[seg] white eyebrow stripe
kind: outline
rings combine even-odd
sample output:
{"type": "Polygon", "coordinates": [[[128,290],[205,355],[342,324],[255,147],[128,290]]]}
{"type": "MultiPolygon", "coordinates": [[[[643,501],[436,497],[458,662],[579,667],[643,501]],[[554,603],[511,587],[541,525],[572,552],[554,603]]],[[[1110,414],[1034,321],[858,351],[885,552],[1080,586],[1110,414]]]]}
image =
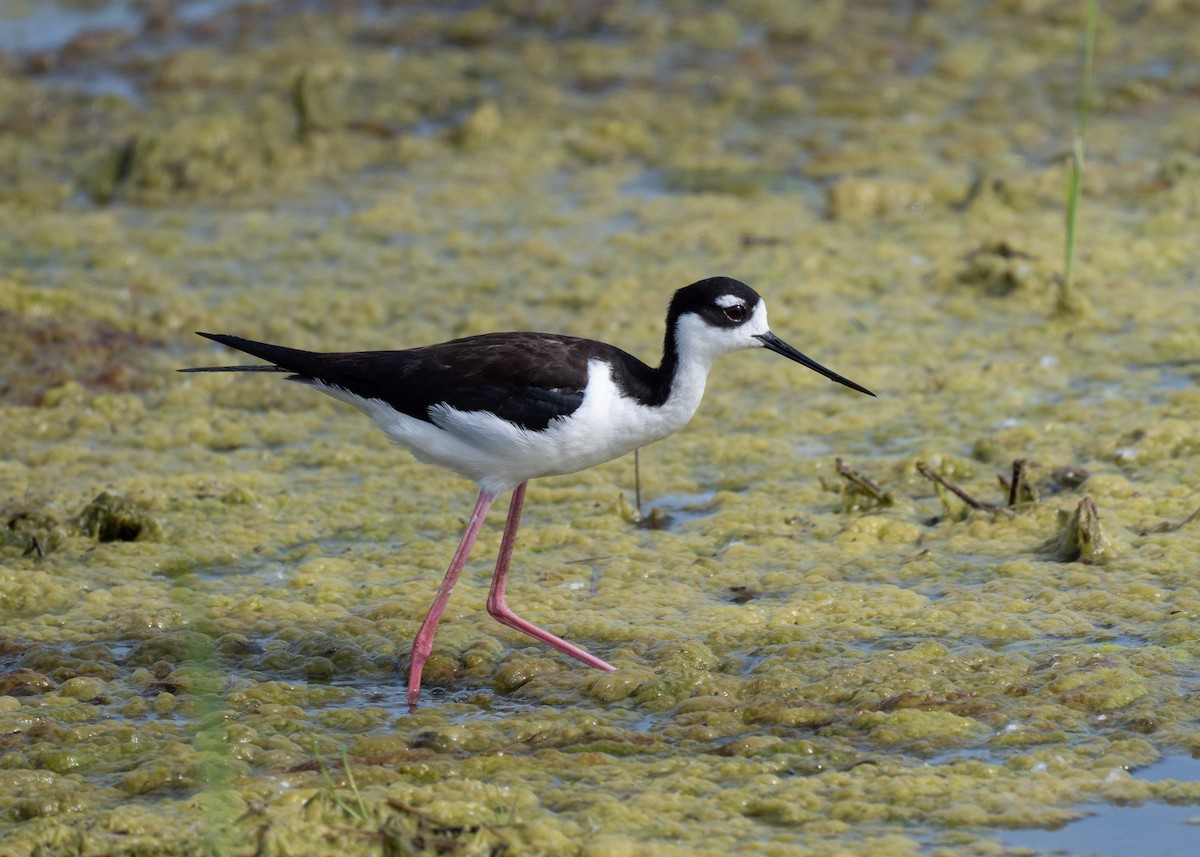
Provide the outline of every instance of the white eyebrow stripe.
{"type": "Polygon", "coordinates": [[[744,303],[743,299],[731,294],[727,294],[719,297],[714,302],[721,308],[726,309],[744,303]]]}

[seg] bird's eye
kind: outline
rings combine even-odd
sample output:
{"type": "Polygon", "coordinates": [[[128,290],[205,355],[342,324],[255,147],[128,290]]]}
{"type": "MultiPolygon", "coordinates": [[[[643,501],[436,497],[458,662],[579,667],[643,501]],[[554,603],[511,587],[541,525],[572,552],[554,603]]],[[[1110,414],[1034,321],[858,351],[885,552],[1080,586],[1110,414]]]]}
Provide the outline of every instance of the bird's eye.
{"type": "Polygon", "coordinates": [[[729,320],[735,323],[741,323],[747,318],[748,314],[747,307],[743,304],[735,304],[724,308],[724,313],[729,320]]]}

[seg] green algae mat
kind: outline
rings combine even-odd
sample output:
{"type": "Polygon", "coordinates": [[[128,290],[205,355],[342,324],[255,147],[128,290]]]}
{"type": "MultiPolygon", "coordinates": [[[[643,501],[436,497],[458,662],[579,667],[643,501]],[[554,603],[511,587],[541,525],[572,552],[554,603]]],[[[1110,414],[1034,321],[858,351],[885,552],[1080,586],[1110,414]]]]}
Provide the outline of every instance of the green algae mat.
{"type": "Polygon", "coordinates": [[[1194,1],[1101,8],[1078,240],[1077,305],[1054,312],[1063,261],[1066,168],[1080,95],[1085,2],[1024,0],[1000,3],[508,2],[490,4],[340,3],[4,4],[0,49],[0,855],[1021,855],[1006,831],[1061,826],[1099,806],[1200,804],[1200,477],[1200,302],[1196,298],[1200,108],[1194,1]],[[632,459],[531,484],[508,597],[517,611],[615,664],[615,673],[593,671],[489,620],[483,605],[501,523],[489,522],[443,620],[416,713],[403,704],[408,648],[467,519],[473,486],[414,461],[350,408],[274,377],[176,374],[229,357],[192,333],[207,329],[317,350],[401,348],[489,330],[545,330],[603,339],[655,363],[671,291],[712,274],[738,277],[764,294],[776,334],[879,394],[874,401],[757,351],[723,358],[691,425],[632,459]],[[38,38],[47,15],[64,26],[57,41],[38,38]],[[1169,759],[1173,778],[1140,775],[1169,759]]]}

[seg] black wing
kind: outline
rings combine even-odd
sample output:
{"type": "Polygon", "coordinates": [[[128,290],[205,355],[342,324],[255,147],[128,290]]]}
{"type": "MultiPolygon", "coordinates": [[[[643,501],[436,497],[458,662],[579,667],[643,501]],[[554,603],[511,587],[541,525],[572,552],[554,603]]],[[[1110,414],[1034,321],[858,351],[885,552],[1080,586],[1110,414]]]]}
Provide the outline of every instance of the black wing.
{"type": "Polygon", "coordinates": [[[582,403],[590,359],[603,359],[624,367],[641,385],[653,379],[653,370],[616,347],[585,339],[538,333],[498,333],[481,335],[423,347],[393,351],[318,353],[252,341],[231,335],[199,333],[208,338],[270,362],[271,366],[208,367],[181,371],[289,371],[289,380],[323,382],[366,398],[380,399],[408,416],[431,422],[429,408],[441,403],[462,411],[487,411],[530,430],[545,429],[552,419],[573,413],[582,403]]]}

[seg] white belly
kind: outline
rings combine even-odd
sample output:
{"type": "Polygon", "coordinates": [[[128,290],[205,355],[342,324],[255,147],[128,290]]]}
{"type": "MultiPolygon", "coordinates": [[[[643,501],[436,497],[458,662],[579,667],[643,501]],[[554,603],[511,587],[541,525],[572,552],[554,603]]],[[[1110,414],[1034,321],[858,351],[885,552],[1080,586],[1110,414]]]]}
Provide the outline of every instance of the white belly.
{"type": "Polygon", "coordinates": [[[685,425],[694,413],[702,397],[706,372],[678,372],[669,398],[661,406],[648,407],[620,395],[607,364],[596,360],[589,365],[588,383],[582,405],[569,416],[556,418],[542,431],[530,431],[484,411],[460,411],[442,404],[431,408],[432,423],[397,412],[381,400],[364,398],[335,387],[313,385],[330,395],[355,406],[372,418],[393,442],[409,449],[419,460],[443,466],[477,483],[484,490],[498,495],[531,478],[572,473],[611,460],[670,435],[685,425]]]}

